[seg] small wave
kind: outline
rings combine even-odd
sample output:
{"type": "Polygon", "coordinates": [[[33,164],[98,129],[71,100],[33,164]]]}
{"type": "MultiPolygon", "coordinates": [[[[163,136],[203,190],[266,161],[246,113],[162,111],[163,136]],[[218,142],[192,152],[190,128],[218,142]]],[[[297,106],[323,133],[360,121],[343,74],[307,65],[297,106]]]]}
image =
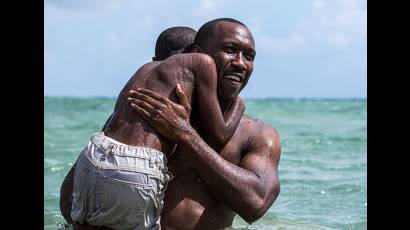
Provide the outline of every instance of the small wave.
{"type": "Polygon", "coordinates": [[[44,165],[47,166],[54,166],[65,163],[63,162],[62,161],[53,159],[45,158],[44,161],[44,165]]]}
{"type": "Polygon", "coordinates": [[[305,219],[301,218],[296,218],[284,217],[274,216],[270,213],[268,213],[258,221],[250,225],[248,224],[240,218],[236,217],[232,227],[228,228],[230,230],[244,229],[261,230],[294,230],[298,229],[311,230],[334,230],[328,227],[317,224],[305,219]]]}

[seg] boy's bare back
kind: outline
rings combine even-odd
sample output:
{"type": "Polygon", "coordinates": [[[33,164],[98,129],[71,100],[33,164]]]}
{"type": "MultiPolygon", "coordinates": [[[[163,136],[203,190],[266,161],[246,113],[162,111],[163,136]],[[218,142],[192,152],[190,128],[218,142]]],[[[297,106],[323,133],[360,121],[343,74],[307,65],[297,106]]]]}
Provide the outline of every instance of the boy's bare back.
{"type": "MultiPolygon", "coordinates": [[[[216,69],[213,59],[208,55],[197,53],[190,53],[186,54],[180,54],[174,55],[163,61],[151,62],[144,65],[133,75],[122,90],[117,100],[112,118],[105,131],[106,135],[124,144],[136,146],[142,146],[156,149],[166,154],[170,152],[173,144],[161,136],[146,122],[133,111],[127,102],[128,94],[129,90],[136,90],[139,88],[145,88],[156,92],[168,98],[173,101],[176,101],[175,87],[178,82],[187,97],[190,104],[192,104],[192,98],[194,85],[204,85],[203,81],[206,81],[205,85],[211,83],[209,91],[214,91],[213,93],[216,100],[216,69]],[[207,77],[199,82],[196,78],[202,78],[207,77]]],[[[214,106],[219,108],[218,103],[214,106]]]]}

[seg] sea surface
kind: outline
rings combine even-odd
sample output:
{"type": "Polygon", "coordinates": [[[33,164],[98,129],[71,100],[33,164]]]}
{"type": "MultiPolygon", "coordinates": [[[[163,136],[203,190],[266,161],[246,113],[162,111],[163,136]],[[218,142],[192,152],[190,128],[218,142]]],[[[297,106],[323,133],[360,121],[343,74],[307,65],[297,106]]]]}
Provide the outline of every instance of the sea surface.
{"type": "MultiPolygon", "coordinates": [[[[274,127],[280,135],[282,147],[282,153],[279,168],[279,173],[281,184],[281,193],[270,209],[261,219],[250,225],[237,216],[231,229],[367,229],[367,99],[245,99],[246,113],[274,127]]],[[[60,97],[45,97],[44,116],[45,121],[44,136],[44,229],[58,229],[64,222],[59,209],[59,190],[64,177],[75,161],[80,151],[88,143],[90,135],[100,130],[112,111],[115,103],[115,98],[90,97],[86,98],[60,97]]]]}

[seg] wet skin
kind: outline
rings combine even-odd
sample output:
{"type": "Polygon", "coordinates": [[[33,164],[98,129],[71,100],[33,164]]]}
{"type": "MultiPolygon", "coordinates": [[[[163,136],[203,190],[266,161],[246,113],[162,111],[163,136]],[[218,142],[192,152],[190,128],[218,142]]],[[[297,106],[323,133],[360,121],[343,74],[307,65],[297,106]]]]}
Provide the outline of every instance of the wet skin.
{"type": "MultiPolygon", "coordinates": [[[[203,158],[208,160],[192,159],[194,153],[189,150],[180,150],[173,155],[168,167],[176,176],[169,184],[165,195],[164,206],[161,217],[161,225],[163,229],[219,229],[231,226],[236,213],[249,222],[253,222],[260,218],[270,206],[279,193],[279,180],[277,176],[277,167],[280,155],[280,145],[278,135],[275,130],[261,121],[255,120],[248,116],[244,115],[235,134],[218,156],[209,154],[211,150],[206,147],[203,147],[210,158],[203,158]],[[221,164],[220,168],[205,169],[198,164],[221,164]],[[251,178],[256,175],[247,175],[253,172],[260,178],[251,178]],[[266,161],[268,166],[259,162],[266,161]],[[221,170],[226,164],[227,170],[221,170]],[[261,182],[251,181],[257,179],[261,182]],[[252,166],[258,169],[252,170],[252,166]],[[213,173],[207,172],[213,169],[213,173]]],[[[197,137],[190,140],[196,142],[197,137]]]]}
{"type": "MultiPolygon", "coordinates": [[[[275,129],[246,115],[243,115],[236,131],[231,139],[221,151],[216,151],[203,140],[210,138],[203,124],[195,118],[201,113],[193,108],[192,115],[192,126],[187,119],[185,124],[174,122],[181,112],[176,112],[172,103],[152,92],[143,91],[146,96],[153,96],[150,105],[141,104],[137,97],[132,105],[136,112],[154,127],[159,133],[168,138],[176,140],[179,146],[167,165],[175,177],[169,184],[165,194],[164,207],[161,216],[161,225],[163,229],[220,229],[230,226],[236,213],[249,223],[256,221],[267,211],[279,194],[280,188],[278,173],[278,166],[281,152],[279,136],[275,129]],[[167,119],[150,119],[149,114],[160,111],[167,119]]],[[[251,33],[245,28],[237,24],[228,22],[219,22],[215,37],[208,47],[201,47],[201,52],[207,52],[216,62],[218,74],[218,99],[222,108],[228,104],[237,96],[248,80],[253,68],[253,57],[245,57],[255,49],[251,33]],[[233,68],[236,72],[240,69],[245,77],[240,83],[234,82],[227,75],[233,68]]]]}
{"type": "MultiPolygon", "coordinates": [[[[166,154],[170,153],[174,143],[174,139],[164,138],[154,129],[139,116],[137,116],[127,103],[129,103],[129,91],[144,88],[156,92],[172,101],[176,101],[176,94],[174,91],[178,83],[186,96],[187,106],[195,106],[202,114],[197,118],[209,127],[208,132],[213,134],[210,140],[213,146],[224,146],[231,137],[236,129],[244,109],[242,100],[233,100],[229,107],[223,108],[227,111],[234,110],[231,117],[224,117],[218,104],[217,91],[217,75],[214,61],[210,56],[200,53],[190,53],[188,54],[180,54],[174,55],[161,62],[152,62],[145,65],[138,70],[125,86],[119,96],[111,119],[104,132],[108,136],[127,145],[151,147],[158,150],[166,154]],[[205,101],[201,100],[206,96],[209,99],[205,101]],[[201,106],[196,106],[200,101],[201,106]]],[[[134,96],[140,99],[145,104],[149,99],[142,94],[134,93],[134,96]]],[[[151,114],[151,119],[156,119],[162,117],[160,110],[159,112],[151,114]]]]}
{"type": "MultiPolygon", "coordinates": [[[[280,155],[280,143],[278,134],[273,128],[261,122],[244,115],[241,119],[238,128],[230,141],[219,154],[211,149],[191,126],[173,123],[176,119],[169,120],[159,119],[146,119],[161,133],[172,135],[161,129],[161,125],[173,131],[175,136],[170,138],[176,138],[181,148],[172,156],[168,165],[170,169],[176,176],[169,184],[165,198],[165,206],[162,213],[161,222],[163,229],[219,229],[230,225],[236,212],[248,222],[253,222],[262,216],[271,205],[278,195],[280,189],[277,171],[280,155]]],[[[219,101],[222,107],[230,103],[229,89],[238,89],[227,84],[228,93],[220,92],[224,85],[219,85],[225,82],[218,78],[218,93],[219,101]]],[[[176,107],[168,103],[162,110],[163,117],[176,116],[181,113],[175,113],[176,107]]],[[[193,125],[201,128],[196,121],[193,125]]],[[[195,108],[192,117],[195,121],[195,112],[195,108]]],[[[222,68],[217,66],[219,74],[222,68]]],[[[156,100],[160,105],[163,101],[156,100]]],[[[241,53],[240,49],[236,54],[241,53]]]]}
{"type": "MultiPolygon", "coordinates": [[[[176,101],[176,95],[175,90],[177,83],[180,87],[179,93],[184,93],[185,105],[182,109],[194,107],[202,114],[198,118],[202,123],[207,124],[207,132],[212,133],[207,140],[211,146],[217,149],[221,149],[232,136],[238,125],[244,110],[244,106],[242,100],[237,97],[228,105],[224,107],[225,115],[222,114],[221,108],[218,103],[217,92],[217,71],[214,60],[208,55],[201,53],[190,53],[188,54],[177,54],[172,56],[161,62],[153,62],[146,64],[139,69],[127,83],[121,92],[117,100],[114,111],[111,118],[104,131],[105,135],[125,144],[129,145],[150,147],[158,150],[166,154],[170,153],[176,141],[171,138],[165,138],[161,135],[131,109],[128,103],[129,91],[141,88],[153,90],[171,101],[176,101]],[[207,97],[206,102],[201,99],[207,97]],[[201,106],[197,106],[200,101],[201,106]]],[[[72,191],[73,175],[73,168],[65,179],[61,188],[60,207],[64,216],[68,222],[72,222],[70,216],[71,203],[69,198],[72,191]]],[[[134,92],[133,95],[144,103],[148,102],[150,99],[144,95],[134,92]]],[[[150,114],[151,119],[168,119],[159,112],[150,114]]],[[[178,122],[179,120],[189,118],[189,112],[186,116],[176,117],[178,122]]],[[[175,110],[181,106],[175,104],[175,110]]]]}

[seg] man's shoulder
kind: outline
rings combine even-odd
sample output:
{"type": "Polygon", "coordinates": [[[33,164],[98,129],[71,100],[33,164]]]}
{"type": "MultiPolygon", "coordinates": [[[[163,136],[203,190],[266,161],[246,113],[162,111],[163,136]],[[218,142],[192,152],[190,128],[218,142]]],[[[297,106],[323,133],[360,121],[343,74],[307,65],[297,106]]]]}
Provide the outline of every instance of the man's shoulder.
{"type": "Polygon", "coordinates": [[[280,149],[281,147],[279,134],[275,128],[259,119],[253,118],[245,114],[244,114],[241,120],[241,124],[248,127],[246,127],[248,138],[248,148],[251,149],[261,148],[266,149],[276,154],[280,154],[280,149]]]}
{"type": "Polygon", "coordinates": [[[259,131],[270,132],[271,132],[275,134],[275,135],[279,135],[278,134],[275,128],[270,125],[267,124],[261,120],[256,118],[254,118],[244,113],[241,119],[241,124],[249,126],[254,130],[255,134],[255,135],[259,133],[261,132],[259,131]]]}

